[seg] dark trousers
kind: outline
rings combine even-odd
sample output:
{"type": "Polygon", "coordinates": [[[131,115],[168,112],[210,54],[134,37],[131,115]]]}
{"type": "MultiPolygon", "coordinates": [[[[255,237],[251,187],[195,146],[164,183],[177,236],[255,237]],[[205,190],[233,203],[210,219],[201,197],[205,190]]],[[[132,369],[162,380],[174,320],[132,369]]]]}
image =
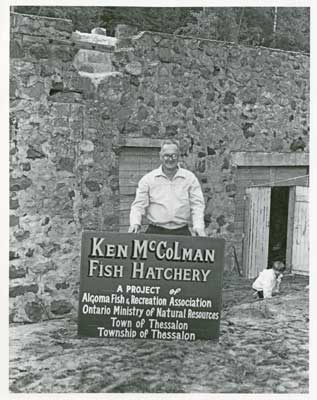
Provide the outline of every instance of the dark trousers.
{"type": "Polygon", "coordinates": [[[153,225],[149,225],[146,231],[146,233],[156,234],[167,235],[176,235],[191,236],[188,226],[180,227],[182,228],[172,229],[168,229],[153,225]]]}

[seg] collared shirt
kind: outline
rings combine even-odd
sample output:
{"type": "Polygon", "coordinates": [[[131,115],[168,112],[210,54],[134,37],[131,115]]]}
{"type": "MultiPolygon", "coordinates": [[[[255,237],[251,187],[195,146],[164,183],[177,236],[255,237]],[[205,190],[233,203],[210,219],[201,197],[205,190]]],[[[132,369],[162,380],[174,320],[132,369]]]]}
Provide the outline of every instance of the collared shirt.
{"type": "Polygon", "coordinates": [[[263,297],[265,298],[272,297],[272,294],[279,291],[279,286],[283,275],[281,274],[277,277],[274,270],[272,269],[266,269],[262,271],[261,271],[258,277],[254,282],[252,286],[252,288],[258,291],[264,290],[263,291],[263,297]]]}
{"type": "Polygon", "coordinates": [[[136,197],[131,207],[130,216],[130,225],[136,224],[141,225],[142,216],[145,215],[150,223],[167,229],[176,229],[186,225],[192,221],[194,229],[200,228],[204,228],[204,214],[205,204],[203,194],[198,180],[194,174],[188,170],[181,168],[178,169],[171,181],[162,170],[162,165],[160,167],[146,174],[139,182],[136,193],[136,197]]]}

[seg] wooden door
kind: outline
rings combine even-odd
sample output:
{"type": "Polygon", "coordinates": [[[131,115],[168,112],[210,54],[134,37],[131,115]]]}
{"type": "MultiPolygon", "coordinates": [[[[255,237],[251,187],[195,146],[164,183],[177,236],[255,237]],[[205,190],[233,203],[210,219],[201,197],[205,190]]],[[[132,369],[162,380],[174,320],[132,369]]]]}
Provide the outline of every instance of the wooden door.
{"type": "Polygon", "coordinates": [[[291,271],[294,273],[307,275],[309,272],[309,191],[308,187],[300,186],[290,187],[289,210],[289,214],[288,223],[289,227],[288,231],[287,252],[287,257],[286,264],[291,267],[291,271]]]}
{"type": "MultiPolygon", "coordinates": [[[[159,154],[159,148],[145,148],[134,147],[128,148],[123,148],[120,154],[119,167],[120,206],[120,232],[128,232],[130,208],[135,196],[138,183],[142,176],[160,165],[159,154]]],[[[143,232],[146,226],[142,226],[142,230],[143,232]]]]}
{"type": "Polygon", "coordinates": [[[268,257],[269,233],[270,209],[271,187],[255,187],[246,189],[245,206],[244,238],[243,249],[243,264],[245,275],[248,279],[255,278],[259,272],[267,267],[268,257]]]}

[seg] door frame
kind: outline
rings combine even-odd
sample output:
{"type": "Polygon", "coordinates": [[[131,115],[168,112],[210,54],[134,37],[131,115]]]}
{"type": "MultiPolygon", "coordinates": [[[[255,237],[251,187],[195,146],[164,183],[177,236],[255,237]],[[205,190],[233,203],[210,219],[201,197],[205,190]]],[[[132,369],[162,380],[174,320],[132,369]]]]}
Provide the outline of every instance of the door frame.
{"type": "MultiPolygon", "coordinates": [[[[297,212],[298,208],[297,207],[299,202],[307,202],[308,211],[309,213],[309,195],[308,193],[303,196],[300,188],[305,188],[309,191],[309,186],[301,186],[299,185],[290,187],[289,194],[289,215],[288,219],[287,240],[286,266],[290,268],[291,272],[302,275],[309,275],[309,258],[308,260],[308,266],[307,271],[302,269],[295,269],[298,267],[294,265],[294,254],[293,256],[294,248],[294,231],[296,228],[295,224],[296,224],[295,216],[297,212]],[[307,194],[307,201],[306,199],[307,194]]],[[[308,238],[309,236],[309,215],[306,215],[307,220],[308,238]]],[[[308,241],[307,256],[309,257],[309,239],[308,241]]]]}

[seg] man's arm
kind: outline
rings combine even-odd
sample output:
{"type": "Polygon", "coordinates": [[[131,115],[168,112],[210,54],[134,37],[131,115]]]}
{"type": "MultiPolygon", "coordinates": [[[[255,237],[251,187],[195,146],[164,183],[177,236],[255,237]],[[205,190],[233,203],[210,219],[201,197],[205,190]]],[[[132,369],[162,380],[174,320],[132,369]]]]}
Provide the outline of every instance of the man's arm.
{"type": "Polygon", "coordinates": [[[149,204],[149,186],[146,177],[143,177],[139,182],[138,187],[136,191],[136,196],[134,201],[131,206],[130,215],[130,226],[128,232],[133,233],[139,233],[141,226],[142,217],[145,213],[145,211],[149,204]]]}
{"type": "Polygon", "coordinates": [[[190,206],[193,224],[193,229],[195,234],[199,236],[207,236],[205,230],[204,221],[204,217],[205,203],[203,195],[200,184],[197,178],[194,177],[189,193],[190,206]]]}

